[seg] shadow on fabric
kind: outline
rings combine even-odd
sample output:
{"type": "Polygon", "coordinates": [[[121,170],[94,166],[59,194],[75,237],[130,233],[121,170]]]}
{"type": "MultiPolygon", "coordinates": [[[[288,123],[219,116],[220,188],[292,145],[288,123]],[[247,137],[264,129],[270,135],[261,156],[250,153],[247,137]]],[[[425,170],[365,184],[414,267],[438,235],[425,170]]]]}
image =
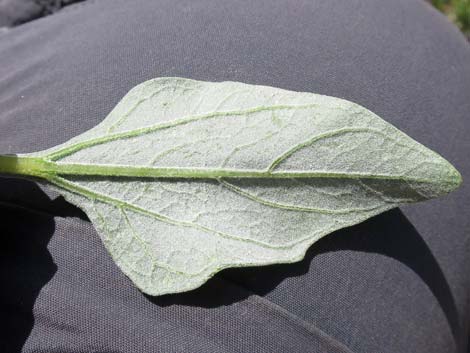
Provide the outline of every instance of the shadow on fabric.
{"type": "Polygon", "coordinates": [[[0,213],[1,217],[0,232],[1,241],[0,252],[0,282],[2,286],[0,293],[0,307],[1,329],[0,352],[20,352],[34,325],[34,304],[41,290],[53,276],[57,269],[49,252],[47,246],[55,230],[54,216],[73,216],[83,218],[84,214],[60,197],[52,200],[34,183],[30,181],[17,179],[0,178],[0,213]]]}
{"type": "Polygon", "coordinates": [[[232,269],[224,270],[201,287],[191,292],[152,298],[147,297],[156,304],[165,306],[173,304],[198,306],[208,308],[223,305],[229,305],[246,297],[253,293],[262,296],[270,292],[282,281],[288,277],[301,276],[309,271],[310,263],[315,256],[325,253],[348,250],[353,251],[381,254],[399,261],[415,272],[429,288],[438,301],[444,312],[453,334],[455,340],[459,343],[460,327],[457,309],[448,283],[436,259],[418,232],[399,209],[394,209],[370,219],[358,225],[337,231],[321,239],[310,248],[302,261],[294,264],[232,269]],[[223,287],[223,282],[228,282],[234,283],[246,291],[234,291],[232,286],[223,287]]]}

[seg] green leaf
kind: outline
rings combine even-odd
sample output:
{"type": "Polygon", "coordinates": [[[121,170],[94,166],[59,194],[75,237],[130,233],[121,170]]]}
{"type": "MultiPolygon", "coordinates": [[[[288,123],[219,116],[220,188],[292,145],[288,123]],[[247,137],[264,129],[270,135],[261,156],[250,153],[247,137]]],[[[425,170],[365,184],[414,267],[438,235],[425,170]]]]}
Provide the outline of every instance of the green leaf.
{"type": "Polygon", "coordinates": [[[308,247],[326,234],[357,223],[399,205],[437,197],[456,189],[461,181],[460,174],[443,158],[415,141],[363,107],[337,98],[232,82],[211,83],[179,78],[161,78],[142,83],[131,90],[101,124],[64,144],[45,151],[14,157],[0,156],[0,172],[30,175],[46,179],[69,201],[85,210],[115,262],[143,292],[154,295],[186,291],[197,287],[223,268],[294,262],[302,259],[308,247]]]}

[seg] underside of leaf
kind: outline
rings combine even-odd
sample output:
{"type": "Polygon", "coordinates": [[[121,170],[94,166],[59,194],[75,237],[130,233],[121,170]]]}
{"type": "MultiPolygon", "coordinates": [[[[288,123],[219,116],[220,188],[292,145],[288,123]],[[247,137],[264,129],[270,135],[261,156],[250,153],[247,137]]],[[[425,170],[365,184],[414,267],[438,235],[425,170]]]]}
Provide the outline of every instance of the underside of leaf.
{"type": "Polygon", "coordinates": [[[41,160],[45,177],[70,201],[85,210],[116,263],[145,294],[158,295],[186,291],[197,287],[223,268],[293,262],[301,259],[310,245],[328,233],[357,223],[399,205],[437,197],[455,189],[462,182],[459,173],[444,159],[398,130],[368,110],[356,104],[336,98],[232,82],[211,83],[178,78],[163,78],[144,82],[130,91],[101,124],[64,144],[49,150],[21,156],[41,160]]]}

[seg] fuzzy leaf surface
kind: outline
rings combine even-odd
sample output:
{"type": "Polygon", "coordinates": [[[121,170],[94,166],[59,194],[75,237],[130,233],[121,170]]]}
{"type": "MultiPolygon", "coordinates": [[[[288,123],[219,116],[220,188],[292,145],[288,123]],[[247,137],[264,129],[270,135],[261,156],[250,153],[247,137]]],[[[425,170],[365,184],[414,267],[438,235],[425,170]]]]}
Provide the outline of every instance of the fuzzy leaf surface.
{"type": "Polygon", "coordinates": [[[131,90],[112,111],[101,124],[66,143],[48,150],[28,155],[49,162],[59,168],[47,178],[72,203],[84,209],[117,265],[145,293],[156,295],[186,291],[197,287],[223,268],[294,262],[302,259],[309,246],[322,237],[338,229],[356,224],[399,205],[433,198],[450,192],[460,184],[460,174],[445,160],[363,107],[343,99],[233,82],[204,82],[178,78],[161,78],[142,83],[131,90]]]}

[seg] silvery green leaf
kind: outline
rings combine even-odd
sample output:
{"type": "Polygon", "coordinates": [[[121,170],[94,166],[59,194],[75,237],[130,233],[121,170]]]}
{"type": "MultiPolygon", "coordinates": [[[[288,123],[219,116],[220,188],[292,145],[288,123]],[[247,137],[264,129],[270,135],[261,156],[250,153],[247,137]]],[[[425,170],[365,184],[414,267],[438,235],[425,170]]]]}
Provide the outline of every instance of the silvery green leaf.
{"type": "Polygon", "coordinates": [[[131,90],[101,124],[64,144],[42,152],[18,157],[35,163],[42,169],[35,175],[45,177],[72,203],[84,209],[117,265],[143,292],[154,295],[187,291],[201,285],[223,268],[295,262],[302,259],[308,247],[322,237],[338,229],[356,224],[398,205],[429,199],[448,193],[460,185],[460,175],[446,160],[412,139],[365,108],[346,100],[309,93],[292,92],[276,88],[231,82],[212,83],[179,78],[161,78],[142,83],[131,90]]]}

